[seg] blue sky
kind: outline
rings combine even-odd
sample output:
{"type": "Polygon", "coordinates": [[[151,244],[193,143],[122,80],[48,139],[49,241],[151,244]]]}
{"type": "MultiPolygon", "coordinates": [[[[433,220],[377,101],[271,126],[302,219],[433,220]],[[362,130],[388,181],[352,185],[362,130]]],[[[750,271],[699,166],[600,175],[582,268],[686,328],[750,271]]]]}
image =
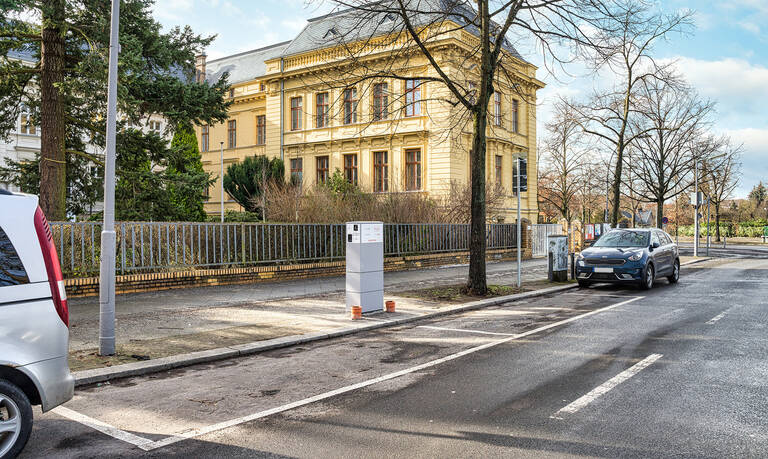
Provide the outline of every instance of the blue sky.
{"type": "MultiPolygon", "coordinates": [[[[678,69],[703,96],[717,102],[717,113],[713,130],[730,135],[735,144],[744,144],[743,176],[735,197],[744,197],[759,180],[768,181],[768,0],[730,0],[726,2],[714,2],[703,0],[659,0],[658,7],[666,10],[683,9],[694,10],[696,27],[690,34],[676,34],[656,46],[656,56],[660,59],[676,61],[678,69]]],[[[167,27],[188,24],[198,33],[217,35],[217,39],[207,51],[209,60],[291,39],[302,29],[307,19],[325,13],[329,5],[319,0],[158,0],[155,9],[155,17],[167,27]]],[[[590,92],[593,79],[589,76],[571,77],[549,75],[542,69],[538,76],[549,85],[539,93],[539,123],[545,122],[549,115],[550,102],[560,93],[583,98],[590,92]]],[[[541,59],[535,55],[525,55],[536,64],[541,59]]]]}

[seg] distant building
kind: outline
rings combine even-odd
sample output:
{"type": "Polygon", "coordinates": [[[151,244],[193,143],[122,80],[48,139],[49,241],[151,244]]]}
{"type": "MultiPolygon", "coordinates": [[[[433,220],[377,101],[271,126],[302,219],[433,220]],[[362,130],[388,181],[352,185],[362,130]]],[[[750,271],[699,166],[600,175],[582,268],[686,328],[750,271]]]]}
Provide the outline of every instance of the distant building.
{"type": "MultiPolygon", "coordinates": [[[[284,158],[287,179],[293,176],[308,186],[321,183],[337,169],[367,192],[419,192],[435,196],[447,193],[451,183],[468,183],[471,131],[447,140],[445,134],[452,124],[450,108],[437,99],[448,98],[447,89],[438,83],[419,80],[436,72],[422,56],[415,55],[400,78],[383,78],[374,84],[334,88],[321,84],[315,72],[328,64],[329,55],[342,59],[345,51],[334,47],[335,26],[349,13],[343,12],[311,19],[294,40],[210,61],[203,55],[197,59],[197,75],[213,83],[228,71],[233,103],[228,120],[221,124],[196,128],[205,170],[218,177],[220,169],[220,146],[224,148],[224,166],[241,161],[247,156],[264,155],[284,158]],[[401,105],[392,108],[393,101],[401,105]]],[[[501,184],[507,191],[505,220],[513,221],[516,214],[516,198],[513,193],[513,168],[517,158],[524,160],[522,174],[527,176],[527,191],[522,193],[522,216],[533,222],[537,221],[536,132],[536,91],[544,86],[535,76],[536,67],[523,59],[510,44],[504,49],[515,71],[497,82],[489,118],[486,169],[487,181],[501,184]]],[[[466,47],[473,38],[466,30],[455,30],[455,40],[448,41],[436,53],[450,53],[453,47],[466,47]]],[[[206,212],[217,213],[220,203],[220,185],[218,181],[210,187],[206,212]]],[[[236,210],[239,206],[227,195],[225,207],[236,210]]]]}
{"type": "MultiPolygon", "coordinates": [[[[22,106],[21,112],[16,121],[16,126],[7,139],[0,139],[0,166],[5,166],[7,159],[19,162],[30,160],[34,160],[36,154],[40,153],[41,144],[39,127],[33,124],[30,115],[22,106]]],[[[6,56],[8,59],[17,60],[29,65],[34,65],[35,61],[31,55],[25,52],[10,51],[6,56]]],[[[0,182],[0,188],[4,188],[16,192],[20,191],[17,187],[9,183],[0,182]]]]}
{"type": "MultiPolygon", "coordinates": [[[[6,166],[6,160],[8,159],[18,162],[34,160],[36,155],[41,153],[41,134],[40,127],[33,124],[30,114],[24,110],[23,104],[15,128],[6,140],[0,140],[0,166],[6,166]]],[[[144,122],[137,126],[143,133],[153,132],[163,137],[170,143],[171,138],[168,131],[167,120],[160,115],[150,114],[144,122]]],[[[20,61],[31,66],[35,65],[37,61],[29,51],[12,51],[7,54],[6,58],[20,61]]],[[[104,149],[88,142],[85,146],[85,152],[98,158],[104,158],[104,149]]],[[[90,173],[100,179],[103,175],[102,167],[90,162],[89,169],[90,173]]],[[[98,201],[89,209],[90,213],[102,212],[104,202],[98,201]]],[[[15,192],[21,191],[14,185],[10,183],[0,182],[0,187],[15,192]]]]}

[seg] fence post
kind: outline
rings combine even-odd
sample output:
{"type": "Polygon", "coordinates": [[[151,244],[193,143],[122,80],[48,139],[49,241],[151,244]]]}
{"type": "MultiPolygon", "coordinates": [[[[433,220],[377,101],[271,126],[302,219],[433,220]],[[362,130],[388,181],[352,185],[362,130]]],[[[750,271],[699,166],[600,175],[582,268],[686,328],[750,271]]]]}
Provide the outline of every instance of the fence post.
{"type": "Polygon", "coordinates": [[[125,223],[121,221],[120,226],[120,245],[121,269],[119,273],[124,274],[126,270],[126,264],[125,241],[125,223]]]}
{"type": "Polygon", "coordinates": [[[245,224],[241,222],[241,239],[240,237],[241,245],[241,265],[242,263],[244,267],[245,265],[245,259],[246,261],[245,252],[246,252],[245,245],[245,224]]]}

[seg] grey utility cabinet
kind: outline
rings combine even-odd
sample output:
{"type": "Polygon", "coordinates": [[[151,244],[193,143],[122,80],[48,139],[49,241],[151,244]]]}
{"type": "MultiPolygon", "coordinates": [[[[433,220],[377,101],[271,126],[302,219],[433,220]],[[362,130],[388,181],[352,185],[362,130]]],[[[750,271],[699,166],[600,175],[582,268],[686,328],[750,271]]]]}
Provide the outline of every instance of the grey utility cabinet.
{"type": "Polygon", "coordinates": [[[361,222],[347,222],[346,227],[346,307],[348,312],[354,304],[361,306],[363,313],[383,310],[383,259],[384,231],[382,222],[375,222],[363,221],[361,222]]]}

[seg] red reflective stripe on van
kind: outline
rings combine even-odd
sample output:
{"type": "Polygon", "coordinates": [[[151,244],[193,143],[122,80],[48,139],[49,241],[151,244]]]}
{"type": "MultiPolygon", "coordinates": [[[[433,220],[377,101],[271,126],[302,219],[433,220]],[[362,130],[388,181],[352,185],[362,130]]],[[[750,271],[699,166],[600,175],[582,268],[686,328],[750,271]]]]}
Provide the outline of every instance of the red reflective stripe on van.
{"type": "Polygon", "coordinates": [[[56,311],[65,325],[69,326],[69,314],[63,277],[57,252],[53,242],[50,228],[46,218],[40,207],[35,211],[34,224],[43,256],[45,264],[52,297],[56,311]]]}

